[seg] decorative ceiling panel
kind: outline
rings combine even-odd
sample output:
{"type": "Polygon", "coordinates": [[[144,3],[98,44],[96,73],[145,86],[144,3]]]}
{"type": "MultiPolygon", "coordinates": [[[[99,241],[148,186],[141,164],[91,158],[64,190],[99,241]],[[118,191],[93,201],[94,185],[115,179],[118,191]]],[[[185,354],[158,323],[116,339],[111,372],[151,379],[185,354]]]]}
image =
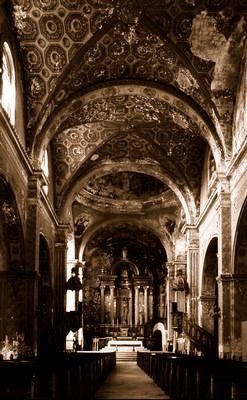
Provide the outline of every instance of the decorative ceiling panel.
{"type": "Polygon", "coordinates": [[[15,25],[23,56],[24,64],[28,86],[28,117],[30,132],[36,123],[41,121],[41,115],[45,116],[47,98],[54,102],[50,112],[70,94],[77,90],[107,79],[138,78],[168,83],[174,85],[197,100],[210,114],[214,105],[211,98],[210,85],[213,77],[215,60],[207,60],[194,54],[191,50],[191,35],[195,17],[207,12],[214,20],[218,31],[228,39],[236,26],[236,21],[247,13],[245,0],[230,1],[188,0],[161,1],[145,0],[141,1],[129,0],[56,0],[12,0],[12,11],[15,25]]]}
{"type": "MultiPolygon", "coordinates": [[[[51,140],[53,165],[54,191],[57,206],[63,202],[65,194],[78,182],[82,184],[79,195],[82,204],[103,210],[102,198],[111,210],[114,201],[121,201],[120,212],[161,209],[164,205],[162,196],[170,190],[152,195],[152,183],[156,173],[150,174],[147,195],[151,195],[151,199],[136,205],[138,197],[134,189],[123,192],[120,200],[120,182],[110,192],[108,179],[115,180],[114,176],[137,176],[137,172],[122,169],[111,172],[111,166],[131,162],[142,167],[139,173],[149,174],[147,165],[154,167],[164,187],[165,177],[176,185],[184,196],[198,203],[205,145],[206,140],[219,160],[227,154],[231,141],[230,125],[242,45],[239,39],[246,28],[246,0],[241,0],[95,0],[12,0],[12,13],[23,58],[24,73],[27,86],[28,147],[34,158],[41,159],[41,153],[51,140]],[[219,60],[223,53],[226,67],[223,72],[219,60]],[[102,168],[107,165],[109,170],[102,173],[102,168]]],[[[140,198],[144,199],[144,189],[140,198]]]]}
{"type": "Polygon", "coordinates": [[[64,101],[78,91],[93,85],[106,81],[110,81],[118,79],[139,79],[168,84],[173,86],[195,99],[211,115],[213,105],[211,102],[209,92],[207,88],[201,84],[199,79],[194,71],[190,70],[186,64],[182,62],[179,56],[165,39],[161,40],[160,37],[145,29],[138,25],[129,37],[128,28],[123,24],[119,23],[97,41],[98,42],[86,51],[81,50],[71,64],[70,70],[66,72],[66,77],[57,87],[50,98],[51,106],[50,113],[62,105],[64,101]]]}

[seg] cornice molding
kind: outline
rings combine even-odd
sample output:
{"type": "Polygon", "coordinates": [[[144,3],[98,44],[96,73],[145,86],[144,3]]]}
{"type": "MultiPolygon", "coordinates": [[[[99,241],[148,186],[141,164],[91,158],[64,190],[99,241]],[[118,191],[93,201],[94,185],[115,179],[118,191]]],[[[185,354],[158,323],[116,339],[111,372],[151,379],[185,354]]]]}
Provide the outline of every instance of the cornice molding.
{"type": "Polygon", "coordinates": [[[0,126],[2,126],[6,135],[5,138],[9,145],[12,146],[13,150],[16,152],[18,159],[21,163],[28,175],[33,173],[33,169],[31,164],[27,153],[20,141],[17,133],[13,127],[10,123],[2,107],[0,105],[0,126]]]}

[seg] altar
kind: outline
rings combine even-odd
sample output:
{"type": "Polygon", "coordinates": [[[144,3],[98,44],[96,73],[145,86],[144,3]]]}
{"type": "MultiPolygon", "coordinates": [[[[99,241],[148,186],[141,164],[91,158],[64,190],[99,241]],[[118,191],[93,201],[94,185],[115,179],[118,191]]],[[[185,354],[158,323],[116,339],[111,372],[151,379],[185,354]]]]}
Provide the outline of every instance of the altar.
{"type": "Polygon", "coordinates": [[[114,339],[108,341],[108,348],[111,348],[116,350],[117,351],[137,351],[143,349],[143,341],[141,340],[135,340],[130,337],[127,337],[123,339],[122,337],[114,339]]]}

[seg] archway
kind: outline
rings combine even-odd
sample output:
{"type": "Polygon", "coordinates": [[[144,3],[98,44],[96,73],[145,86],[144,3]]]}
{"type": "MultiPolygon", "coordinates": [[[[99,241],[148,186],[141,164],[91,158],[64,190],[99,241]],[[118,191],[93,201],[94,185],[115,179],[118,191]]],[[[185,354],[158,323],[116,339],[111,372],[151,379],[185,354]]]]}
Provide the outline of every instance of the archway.
{"type": "Polygon", "coordinates": [[[247,345],[246,341],[247,329],[247,298],[246,294],[247,290],[247,278],[246,280],[247,272],[247,200],[246,200],[242,210],[238,225],[236,236],[235,247],[234,272],[238,279],[235,280],[234,295],[234,339],[232,349],[232,355],[237,357],[241,357],[245,360],[247,360],[247,345]]]}
{"type": "Polygon", "coordinates": [[[52,349],[52,315],[53,293],[51,283],[50,258],[49,248],[46,240],[43,235],[40,235],[39,250],[39,273],[38,296],[38,307],[37,311],[38,317],[38,341],[37,339],[38,354],[46,355],[50,353],[52,349]]]}
{"type": "Polygon", "coordinates": [[[29,335],[27,309],[29,288],[25,273],[24,256],[23,233],[20,216],[18,210],[14,194],[9,184],[4,179],[0,177],[0,339],[3,345],[1,348],[2,355],[6,351],[16,358],[20,353],[19,343],[27,340],[27,336],[29,335]]]}
{"type": "Polygon", "coordinates": [[[114,225],[105,226],[97,231],[90,239],[84,249],[83,257],[86,263],[83,276],[83,294],[84,302],[83,306],[84,332],[85,340],[93,335],[104,337],[111,336],[146,337],[148,333],[148,327],[153,326],[154,322],[160,318],[163,311],[159,299],[167,272],[166,267],[167,255],[160,241],[151,231],[127,222],[120,221],[114,225]]]}
{"type": "Polygon", "coordinates": [[[154,350],[159,351],[164,351],[167,346],[167,332],[163,323],[159,322],[155,324],[153,328],[154,346],[154,350]]]}
{"type": "Polygon", "coordinates": [[[202,282],[201,302],[202,306],[202,316],[201,323],[203,328],[209,333],[213,336],[214,347],[212,350],[213,353],[217,353],[218,345],[218,320],[219,316],[218,299],[218,285],[217,281],[218,271],[218,238],[213,238],[209,244],[206,253],[204,262],[202,282]]]}

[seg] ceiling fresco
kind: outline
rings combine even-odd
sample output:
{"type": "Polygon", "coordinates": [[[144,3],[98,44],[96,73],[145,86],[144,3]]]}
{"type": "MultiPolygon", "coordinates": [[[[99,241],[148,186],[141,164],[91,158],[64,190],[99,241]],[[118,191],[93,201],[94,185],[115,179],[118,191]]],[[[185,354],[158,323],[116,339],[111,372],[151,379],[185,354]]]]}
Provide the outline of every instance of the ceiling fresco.
{"type": "MultiPolygon", "coordinates": [[[[40,165],[45,147],[50,147],[54,200],[54,206],[61,220],[64,216],[72,215],[76,238],[80,240],[96,223],[122,217],[130,222],[136,216],[160,235],[172,240],[184,222],[194,223],[199,213],[202,173],[207,146],[211,147],[216,163],[225,162],[231,153],[232,139],[231,127],[243,41],[246,31],[247,8],[244,0],[19,0],[2,1],[10,10],[21,54],[26,86],[27,150],[36,165],[40,165]]],[[[122,245],[128,245],[128,239],[142,234],[132,229],[132,223],[126,222],[123,226],[117,225],[112,232],[109,226],[100,232],[97,241],[109,238],[119,252],[122,245]]],[[[144,248],[150,248],[154,242],[149,231],[150,237],[144,248]]]]}
{"type": "Polygon", "coordinates": [[[214,107],[210,91],[210,83],[213,77],[215,60],[192,54],[190,38],[195,17],[207,10],[215,19],[216,29],[228,39],[236,26],[236,22],[244,13],[245,0],[236,0],[230,9],[231,0],[225,1],[194,0],[174,1],[131,0],[119,1],[107,0],[102,1],[46,0],[12,0],[12,12],[23,55],[23,60],[27,71],[29,116],[30,136],[35,125],[42,120],[47,107],[46,103],[49,97],[49,113],[71,94],[81,88],[110,79],[133,78],[153,80],[174,85],[197,100],[211,114],[214,107]]]}
{"type": "Polygon", "coordinates": [[[91,194],[103,197],[109,197],[115,199],[131,200],[132,199],[145,199],[151,197],[156,196],[168,189],[164,184],[164,183],[155,178],[148,175],[134,172],[124,171],[126,172],[118,172],[114,174],[110,174],[99,177],[91,178],[88,183],[84,190],[91,194]]]}

